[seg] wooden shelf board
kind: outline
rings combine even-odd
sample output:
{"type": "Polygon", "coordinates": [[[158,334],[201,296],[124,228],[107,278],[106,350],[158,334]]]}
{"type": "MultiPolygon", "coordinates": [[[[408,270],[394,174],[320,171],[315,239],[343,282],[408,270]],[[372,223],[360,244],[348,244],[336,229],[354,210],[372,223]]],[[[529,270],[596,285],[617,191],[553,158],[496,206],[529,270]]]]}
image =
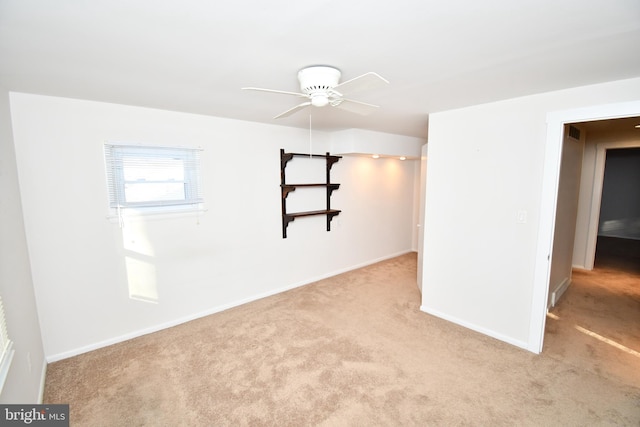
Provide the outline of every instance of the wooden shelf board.
{"type": "Polygon", "coordinates": [[[312,211],[298,212],[294,212],[285,214],[285,216],[287,216],[293,218],[307,216],[319,215],[330,214],[335,215],[339,214],[342,210],[329,209],[331,210],[318,210],[312,211]]]}

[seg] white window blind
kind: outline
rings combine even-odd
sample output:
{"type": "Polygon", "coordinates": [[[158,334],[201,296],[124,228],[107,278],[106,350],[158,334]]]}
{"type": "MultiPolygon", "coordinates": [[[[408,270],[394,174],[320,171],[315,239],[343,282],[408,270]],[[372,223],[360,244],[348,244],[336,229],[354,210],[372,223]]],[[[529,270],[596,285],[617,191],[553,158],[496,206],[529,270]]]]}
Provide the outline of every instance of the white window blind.
{"type": "Polygon", "coordinates": [[[14,353],[13,346],[13,342],[9,339],[2,300],[0,296],[0,392],[1,392],[5,382],[14,353]]]}
{"type": "Polygon", "coordinates": [[[138,208],[142,210],[148,209],[170,207],[190,207],[197,208],[204,202],[202,192],[200,164],[200,149],[116,144],[107,143],[104,147],[106,164],[107,180],[110,207],[116,209],[138,208]]]}

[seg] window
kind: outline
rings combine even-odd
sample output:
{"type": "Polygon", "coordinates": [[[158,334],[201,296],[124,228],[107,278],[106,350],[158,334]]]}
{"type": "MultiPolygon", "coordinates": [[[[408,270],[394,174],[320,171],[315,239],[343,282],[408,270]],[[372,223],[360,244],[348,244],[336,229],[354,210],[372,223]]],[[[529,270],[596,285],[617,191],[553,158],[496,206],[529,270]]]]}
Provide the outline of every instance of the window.
{"type": "Polygon", "coordinates": [[[0,392],[1,392],[8,374],[9,368],[14,355],[13,342],[9,339],[4,312],[4,310],[1,297],[0,298],[0,392]]]}
{"type": "Polygon", "coordinates": [[[133,145],[105,144],[105,154],[110,208],[117,210],[134,208],[141,212],[160,212],[176,209],[200,209],[203,202],[200,172],[200,149],[160,147],[133,145]]]}

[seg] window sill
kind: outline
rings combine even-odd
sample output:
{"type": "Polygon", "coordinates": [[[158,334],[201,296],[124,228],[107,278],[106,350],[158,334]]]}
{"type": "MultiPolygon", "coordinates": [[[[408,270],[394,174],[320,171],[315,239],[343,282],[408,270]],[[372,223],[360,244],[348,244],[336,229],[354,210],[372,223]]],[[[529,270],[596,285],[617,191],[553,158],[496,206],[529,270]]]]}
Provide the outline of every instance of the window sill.
{"type": "Polygon", "coordinates": [[[120,210],[119,215],[114,209],[107,217],[108,221],[112,223],[117,224],[124,220],[168,219],[190,217],[198,217],[208,211],[202,206],[197,207],[187,206],[189,207],[171,206],[168,207],[158,208],[127,208],[120,210]]]}

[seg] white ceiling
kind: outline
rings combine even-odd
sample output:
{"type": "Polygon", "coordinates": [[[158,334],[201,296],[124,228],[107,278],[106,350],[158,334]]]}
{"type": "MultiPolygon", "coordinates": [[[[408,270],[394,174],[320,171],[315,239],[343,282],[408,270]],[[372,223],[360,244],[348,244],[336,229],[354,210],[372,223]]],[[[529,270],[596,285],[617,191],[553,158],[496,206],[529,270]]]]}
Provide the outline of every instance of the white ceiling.
{"type": "Polygon", "coordinates": [[[309,65],[332,65],[342,70],[343,81],[373,70],[391,82],[386,88],[360,94],[352,98],[382,106],[367,118],[328,107],[312,109],[313,128],[327,130],[360,128],[425,138],[429,113],[524,95],[640,76],[640,0],[378,0],[259,1],[255,0],[214,1],[198,0],[0,0],[0,84],[9,90],[120,103],[292,126],[309,127],[308,111],[275,121],[271,117],[299,103],[297,97],[239,90],[243,86],[254,86],[298,92],[297,70],[309,65]]]}

